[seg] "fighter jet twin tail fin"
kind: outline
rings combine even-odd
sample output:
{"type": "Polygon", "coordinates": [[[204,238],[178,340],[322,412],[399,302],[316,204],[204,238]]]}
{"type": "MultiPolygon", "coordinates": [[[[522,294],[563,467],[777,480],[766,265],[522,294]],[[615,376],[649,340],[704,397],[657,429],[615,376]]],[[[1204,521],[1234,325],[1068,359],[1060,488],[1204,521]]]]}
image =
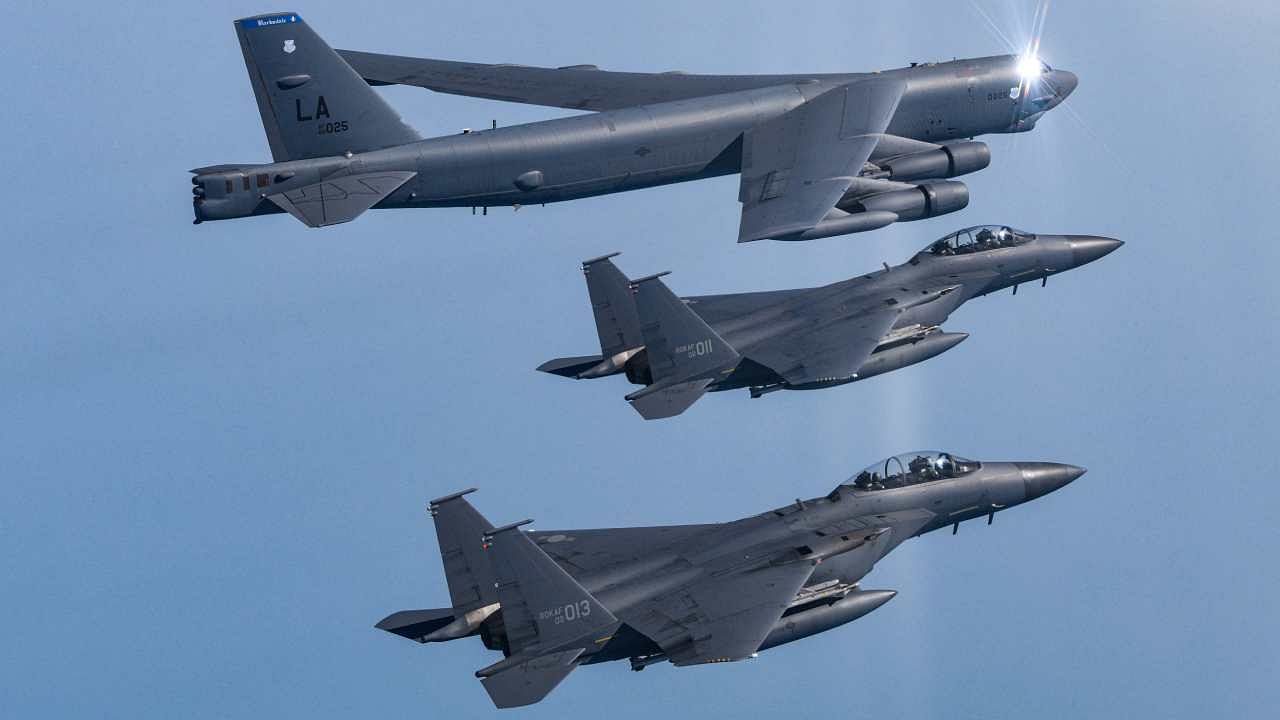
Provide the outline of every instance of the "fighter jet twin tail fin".
{"type": "Polygon", "coordinates": [[[647,386],[625,397],[645,419],[665,418],[680,414],[700,398],[717,379],[733,371],[741,359],[739,353],[661,281],[662,273],[630,281],[610,260],[616,253],[583,262],[601,348],[601,355],[559,358],[543,363],[538,370],[579,379],[597,378],[625,371],[633,382],[643,382],[647,386]]]}
{"type": "Polygon", "coordinates": [[[665,418],[681,413],[703,395],[709,385],[735,368],[741,356],[659,279],[663,273],[636,280],[631,284],[653,383],[625,397],[645,419],[665,418]]]}
{"type": "Polygon", "coordinates": [[[456,639],[476,632],[485,619],[500,609],[507,642],[508,657],[475,673],[498,708],[516,707],[539,702],[575,668],[578,655],[611,635],[618,625],[616,618],[519,529],[530,520],[495,528],[463,497],[471,489],[435,500],[431,504],[453,608],[449,610],[422,610],[397,612],[377,624],[379,628],[424,642],[456,639]]]}

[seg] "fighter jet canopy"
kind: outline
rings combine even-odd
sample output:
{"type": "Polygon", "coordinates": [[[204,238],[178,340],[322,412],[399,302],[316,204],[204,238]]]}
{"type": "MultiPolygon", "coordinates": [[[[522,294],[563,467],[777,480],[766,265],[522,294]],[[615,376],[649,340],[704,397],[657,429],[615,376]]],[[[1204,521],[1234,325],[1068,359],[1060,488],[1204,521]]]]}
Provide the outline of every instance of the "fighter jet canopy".
{"type": "Polygon", "coordinates": [[[959,230],[931,244],[923,252],[935,255],[959,255],[985,251],[1005,247],[1011,247],[1024,244],[1034,239],[1034,235],[1008,226],[990,225],[981,225],[959,230]]]}
{"type": "Polygon", "coordinates": [[[981,463],[941,451],[917,451],[894,456],[870,466],[853,477],[847,484],[858,490],[873,491],[903,487],[914,484],[961,477],[981,468],[981,463]]]}

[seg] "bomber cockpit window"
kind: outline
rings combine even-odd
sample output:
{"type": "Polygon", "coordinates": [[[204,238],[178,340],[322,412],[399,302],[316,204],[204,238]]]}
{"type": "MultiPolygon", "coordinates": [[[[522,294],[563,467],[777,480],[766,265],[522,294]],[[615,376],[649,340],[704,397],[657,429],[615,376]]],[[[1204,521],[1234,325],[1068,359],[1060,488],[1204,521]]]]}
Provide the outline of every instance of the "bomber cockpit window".
{"type": "Polygon", "coordinates": [[[1006,226],[976,226],[955,232],[933,243],[924,251],[930,254],[942,256],[967,254],[1005,247],[1021,245],[1033,239],[1034,235],[1006,226]]]}
{"type": "Polygon", "coordinates": [[[957,478],[973,472],[981,467],[980,463],[947,453],[935,451],[921,451],[894,456],[867,468],[852,478],[848,484],[859,490],[874,491],[896,488],[932,481],[957,478]]]}

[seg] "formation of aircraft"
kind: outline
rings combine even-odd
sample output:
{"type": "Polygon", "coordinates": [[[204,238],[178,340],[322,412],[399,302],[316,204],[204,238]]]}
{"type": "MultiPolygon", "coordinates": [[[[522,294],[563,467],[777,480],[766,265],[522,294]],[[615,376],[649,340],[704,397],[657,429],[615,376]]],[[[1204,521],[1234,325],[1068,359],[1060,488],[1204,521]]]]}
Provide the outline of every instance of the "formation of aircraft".
{"type": "Polygon", "coordinates": [[[662,661],[680,666],[741,661],[767,649],[835,628],[870,613],[896,596],[895,590],[864,590],[858,583],[885,555],[909,538],[984,516],[1042,497],[1084,475],[1083,467],[1043,462],[978,462],[945,452],[914,452],[877,462],[822,497],[803,500],[730,523],[531,532],[518,529],[530,520],[494,527],[465,499],[468,489],[430,502],[450,597],[450,608],[399,611],[378,622],[377,627],[423,644],[478,636],[488,649],[501,651],[505,658],[474,673],[498,708],[518,707],[540,701],[578,666],[627,659],[634,671],[662,661]]]}
{"type": "MultiPolygon", "coordinates": [[[[195,223],[287,212],[311,228],[349,222],[371,208],[493,207],[543,204],[724,175],[740,175],[738,241],[815,239],[857,233],[962,210],[969,202],[968,188],[956,178],[987,168],[992,154],[979,135],[1028,132],[1077,88],[1078,78],[1031,55],[1000,55],[858,73],[765,75],[610,72],[589,64],[554,68],[447,61],[332,49],[294,12],[238,19],[234,24],[271,151],[272,162],[215,165],[192,170],[195,223]],[[570,117],[423,139],[372,88],[390,84],[412,85],[444,93],[583,111],[570,117]]],[[[426,644],[476,636],[505,658],[475,673],[497,707],[538,703],[577,666],[627,658],[635,671],[663,661],[677,666],[729,662],[851,622],[890,601],[895,591],[862,589],[860,582],[879,560],[906,539],[997,512],[1059,489],[1085,473],[1077,466],[1042,462],[977,462],[944,452],[916,452],[877,462],[827,494],[736,521],[714,524],[537,532],[521,529],[529,521],[494,527],[458,492],[430,502],[450,597],[449,608],[395,612],[376,627],[426,644]]],[[[816,288],[678,298],[657,274],[631,281],[605,256],[583,262],[601,352],[549,361],[538,370],[581,380],[621,374],[641,388],[625,397],[646,420],[679,415],[706,393],[746,387],[754,398],[778,390],[818,389],[855,382],[933,358],[968,337],[940,326],[966,300],[1077,268],[1117,249],[1122,241],[1094,235],[1037,235],[1001,225],[969,227],[935,241],[903,264],[816,288]]]]}
{"type": "Polygon", "coordinates": [[[738,240],[805,240],[873,230],[897,222],[940,216],[968,206],[968,187],[952,178],[984,169],[991,161],[988,145],[971,138],[992,133],[1026,132],[1077,87],[1074,74],[1015,56],[974,58],[867,73],[729,76],[608,72],[584,65],[552,69],[503,64],[486,65],[332,50],[295,12],[237,20],[236,29],[273,157],[273,163],[216,165],[193,170],[195,222],[287,212],[312,228],[351,221],[369,208],[471,207],[514,206],[554,202],[738,173],[742,208],[738,240]],[[411,84],[442,92],[590,111],[564,118],[423,140],[369,85],[411,84]]]}
{"type": "Polygon", "coordinates": [[[777,390],[810,390],[852,383],[921,362],[951,349],[968,337],[965,333],[944,332],[940,326],[958,306],[975,297],[1049,277],[1096,260],[1124,244],[1117,239],[1086,235],[1036,235],[1004,226],[980,226],[957,231],[929,245],[905,263],[816,288],[678,298],[661,279],[665,272],[631,281],[606,256],[585,261],[583,267],[601,350],[599,355],[560,358],[546,362],[538,370],[577,379],[593,379],[619,374],[644,387],[625,397],[645,419],[665,418],[682,413],[707,392],[749,388],[753,398],[777,390]]]}

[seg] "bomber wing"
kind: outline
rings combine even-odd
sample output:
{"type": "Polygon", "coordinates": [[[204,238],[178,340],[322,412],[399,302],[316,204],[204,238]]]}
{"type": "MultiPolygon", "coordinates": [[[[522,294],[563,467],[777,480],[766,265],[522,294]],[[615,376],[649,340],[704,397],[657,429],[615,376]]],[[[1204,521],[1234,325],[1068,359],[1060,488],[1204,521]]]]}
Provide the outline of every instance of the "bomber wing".
{"type": "Polygon", "coordinates": [[[739,199],[743,206],[739,235],[739,243],[767,239],[805,239],[868,229],[849,225],[877,220],[875,214],[866,213],[853,216],[836,209],[836,205],[850,188],[880,141],[905,90],[905,81],[882,77],[841,85],[745,132],[739,199]]]}
{"type": "Polygon", "coordinates": [[[545,106],[594,111],[605,111],[792,83],[812,79],[846,83],[856,75],[747,75],[731,76],[688,74],[678,72],[644,73],[603,71],[591,64],[552,68],[513,64],[489,64],[451,61],[339,50],[339,54],[367,81],[374,84],[399,84],[417,86],[444,93],[545,106]]]}

